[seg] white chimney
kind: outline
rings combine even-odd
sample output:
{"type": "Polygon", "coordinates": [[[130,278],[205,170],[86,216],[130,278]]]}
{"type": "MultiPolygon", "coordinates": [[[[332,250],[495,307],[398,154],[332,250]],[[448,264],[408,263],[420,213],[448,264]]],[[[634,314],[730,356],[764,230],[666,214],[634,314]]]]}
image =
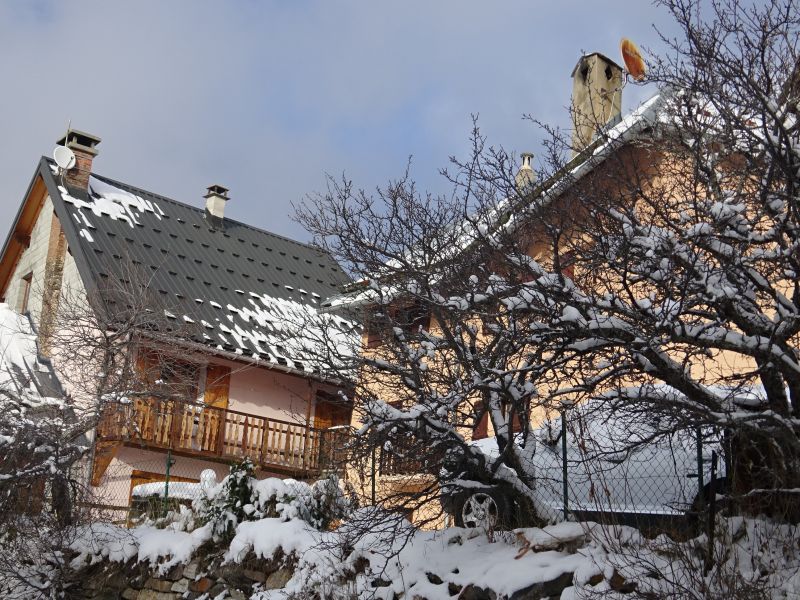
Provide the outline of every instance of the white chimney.
{"type": "Polygon", "coordinates": [[[518,193],[522,195],[531,191],[535,183],[536,177],[535,173],[532,167],[532,161],[535,156],[531,153],[525,152],[521,154],[522,163],[520,168],[515,177],[515,182],[517,187],[518,193]]]}
{"type": "Polygon", "coordinates": [[[206,200],[206,212],[212,216],[219,219],[224,219],[225,205],[229,199],[228,194],[228,189],[220,185],[215,184],[207,187],[207,193],[204,197],[206,200]]]}
{"type": "Polygon", "coordinates": [[[596,52],[581,57],[572,72],[573,88],[571,109],[573,125],[573,134],[572,138],[573,154],[577,154],[592,142],[599,130],[620,117],[621,113],[622,79],[622,68],[612,60],[601,54],[596,52]]]}

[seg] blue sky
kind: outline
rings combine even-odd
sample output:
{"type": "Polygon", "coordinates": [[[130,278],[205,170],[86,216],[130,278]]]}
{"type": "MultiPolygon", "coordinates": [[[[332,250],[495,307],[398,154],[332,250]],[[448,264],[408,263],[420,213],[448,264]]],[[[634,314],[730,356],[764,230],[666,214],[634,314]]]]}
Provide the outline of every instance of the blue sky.
{"type": "MultiPolygon", "coordinates": [[[[657,52],[662,49],[652,24],[669,33],[674,27],[663,10],[640,0],[489,2],[474,0],[428,2],[328,1],[110,1],[6,0],[0,3],[0,59],[3,144],[0,154],[2,230],[9,228],[40,155],[49,154],[68,123],[103,138],[94,171],[200,207],[206,186],[219,182],[232,190],[226,215],[304,241],[307,234],[290,219],[291,203],[325,187],[325,173],[346,174],[362,187],[373,188],[402,173],[409,156],[413,156],[413,173],[421,187],[440,192],[448,189],[438,173],[451,155],[467,156],[471,113],[479,113],[481,127],[491,143],[516,152],[538,150],[538,131],[521,117],[527,113],[545,121],[566,126],[571,87],[570,72],[582,52],[600,51],[619,61],[619,41],[624,35],[657,52]]],[[[627,111],[656,90],[629,85],[625,90],[622,107],[627,111]]]]}

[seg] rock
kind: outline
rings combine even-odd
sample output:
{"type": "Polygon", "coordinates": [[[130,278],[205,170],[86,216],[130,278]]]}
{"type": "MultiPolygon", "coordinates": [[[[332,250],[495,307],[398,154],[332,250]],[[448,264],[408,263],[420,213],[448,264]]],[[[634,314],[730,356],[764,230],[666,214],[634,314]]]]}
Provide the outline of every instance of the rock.
{"type": "Polygon", "coordinates": [[[615,591],[623,594],[632,593],[637,587],[637,582],[626,581],[624,577],[615,570],[611,578],[608,583],[610,588],[615,591]]]}
{"type": "Polygon", "coordinates": [[[224,592],[229,591],[226,585],[222,583],[217,583],[208,590],[207,598],[216,598],[224,592]]]}
{"type": "Polygon", "coordinates": [[[121,597],[125,600],[138,600],[139,591],[132,588],[127,588],[122,592],[121,597]]]}
{"type": "Polygon", "coordinates": [[[194,592],[206,593],[211,588],[214,583],[210,578],[206,577],[201,577],[201,578],[191,582],[189,585],[189,589],[194,592]]]}
{"type": "Polygon", "coordinates": [[[115,569],[114,571],[107,574],[101,581],[102,585],[100,587],[103,589],[113,588],[118,589],[123,589],[128,586],[128,575],[126,571],[121,569],[115,569]]]}
{"type": "Polygon", "coordinates": [[[426,576],[429,582],[434,585],[440,585],[444,582],[443,581],[439,576],[433,573],[428,572],[427,571],[426,576]]]}
{"type": "Polygon", "coordinates": [[[177,581],[183,577],[184,569],[184,565],[179,564],[172,567],[165,577],[167,579],[173,581],[177,581]]]}
{"type": "Polygon", "coordinates": [[[458,600],[497,600],[497,596],[495,592],[489,589],[481,588],[471,584],[464,588],[458,596],[458,600]]]}
{"type": "Polygon", "coordinates": [[[245,569],[241,572],[245,577],[253,581],[263,583],[267,578],[266,574],[260,571],[249,569],[245,569]]]}
{"type": "Polygon", "coordinates": [[[153,590],[149,589],[140,590],[136,600],[176,600],[177,596],[172,593],[166,593],[153,590]]]}
{"type": "Polygon", "coordinates": [[[185,566],[183,572],[183,576],[190,580],[194,580],[198,573],[200,565],[197,561],[192,561],[185,566]]]}
{"type": "Polygon", "coordinates": [[[235,588],[232,588],[228,590],[229,594],[232,599],[233,600],[246,600],[246,595],[241,591],[235,588]]]}
{"type": "Polygon", "coordinates": [[[573,584],[573,572],[567,572],[554,579],[544,582],[537,583],[515,592],[511,595],[509,600],[541,600],[552,597],[559,598],[563,590],[573,584]]]}
{"type": "Polygon", "coordinates": [[[92,596],[92,600],[117,600],[119,597],[118,591],[114,589],[105,589],[97,592],[92,596]]]}
{"type": "Polygon", "coordinates": [[[450,582],[448,584],[448,591],[449,595],[453,596],[459,593],[464,588],[461,585],[450,582]]]}
{"type": "Polygon", "coordinates": [[[273,589],[283,589],[294,573],[289,569],[284,567],[279,569],[268,576],[264,582],[264,589],[268,590],[273,589]]]}
{"type": "Polygon", "coordinates": [[[179,593],[183,593],[188,591],[189,587],[189,581],[186,579],[180,579],[172,584],[171,591],[179,593]]]}
{"type": "Polygon", "coordinates": [[[171,581],[158,579],[152,577],[146,582],[145,587],[148,589],[161,592],[167,592],[171,591],[172,583],[171,581]]]}
{"type": "Polygon", "coordinates": [[[128,569],[124,569],[128,575],[127,582],[127,586],[139,590],[141,590],[149,579],[149,570],[142,564],[137,564],[132,572],[128,569]]]}
{"type": "Polygon", "coordinates": [[[602,573],[596,573],[589,578],[587,582],[589,586],[595,586],[602,582],[604,579],[604,577],[602,573]]]}

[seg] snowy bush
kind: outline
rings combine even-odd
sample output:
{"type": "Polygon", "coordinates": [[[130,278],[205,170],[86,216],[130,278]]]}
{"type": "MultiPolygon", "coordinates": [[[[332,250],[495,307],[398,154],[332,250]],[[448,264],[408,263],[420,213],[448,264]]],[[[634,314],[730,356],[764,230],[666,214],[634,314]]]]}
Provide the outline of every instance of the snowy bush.
{"type": "Polygon", "coordinates": [[[204,496],[193,504],[198,522],[211,523],[214,539],[231,539],[239,523],[267,518],[278,518],[284,521],[301,519],[317,529],[326,529],[335,521],[347,515],[351,503],[341,490],[337,476],[330,476],[311,484],[290,479],[265,478],[261,480],[255,479],[253,464],[248,458],[240,463],[232,466],[230,474],[218,485],[205,491],[204,496]]]}

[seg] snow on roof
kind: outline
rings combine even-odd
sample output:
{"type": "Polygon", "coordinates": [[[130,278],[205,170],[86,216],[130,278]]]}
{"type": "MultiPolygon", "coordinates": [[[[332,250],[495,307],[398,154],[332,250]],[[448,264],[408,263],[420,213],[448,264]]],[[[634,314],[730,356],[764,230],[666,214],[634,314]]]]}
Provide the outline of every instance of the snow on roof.
{"type": "MultiPolygon", "coordinates": [[[[64,186],[59,186],[62,199],[78,208],[84,208],[89,210],[96,216],[107,216],[114,220],[124,221],[132,228],[141,224],[139,217],[144,212],[152,213],[159,220],[164,216],[164,212],[156,202],[148,200],[110,184],[90,175],[89,186],[89,200],[83,200],[72,196],[64,186]]],[[[88,224],[85,214],[81,211],[81,215],[88,224]]]]}
{"type": "MultiPolygon", "coordinates": [[[[87,285],[101,281],[130,283],[130,270],[140,269],[149,289],[158,293],[165,304],[160,311],[170,322],[163,327],[168,334],[180,325],[180,336],[234,356],[245,356],[306,372],[320,372],[320,362],[313,366],[312,348],[308,341],[285,340],[289,317],[302,317],[298,331],[314,320],[317,327],[332,327],[353,333],[355,326],[327,316],[313,320],[315,299],[332,295],[348,279],[331,257],[310,246],[231,220],[209,221],[203,208],[188,205],[94,174],[90,178],[88,191],[60,185],[57,169],[52,171],[55,176],[49,184],[56,213],[64,224],[65,233],[80,273],[87,285]]],[[[324,331],[298,337],[324,337],[324,331]]],[[[50,180],[50,168],[42,176],[50,180]]]]}
{"type": "MultiPolygon", "coordinates": [[[[194,500],[202,497],[204,492],[200,483],[171,481],[168,488],[168,497],[178,499],[194,500]]],[[[134,498],[144,498],[153,496],[164,497],[165,494],[166,482],[151,482],[134,486],[131,493],[134,498]]]]}
{"type": "Polygon", "coordinates": [[[14,398],[19,398],[26,406],[30,407],[60,404],[62,392],[50,364],[39,359],[36,335],[28,317],[17,313],[4,303],[0,303],[0,390],[14,398]]]}
{"type": "MultiPolygon", "coordinates": [[[[591,171],[622,143],[629,141],[648,126],[665,122],[662,108],[671,95],[667,92],[661,92],[645,101],[609,129],[585,150],[536,190],[532,201],[522,211],[508,211],[509,199],[503,200],[488,214],[472,220],[465,221],[460,224],[461,232],[457,243],[438,252],[444,257],[463,251],[486,234],[501,217],[507,217],[507,221],[501,226],[504,231],[525,224],[533,211],[546,206],[582,177],[591,171]]],[[[333,296],[326,299],[322,305],[329,310],[341,308],[362,306],[378,299],[389,300],[400,291],[395,287],[379,286],[372,280],[361,280],[362,289],[333,296]]]]}

